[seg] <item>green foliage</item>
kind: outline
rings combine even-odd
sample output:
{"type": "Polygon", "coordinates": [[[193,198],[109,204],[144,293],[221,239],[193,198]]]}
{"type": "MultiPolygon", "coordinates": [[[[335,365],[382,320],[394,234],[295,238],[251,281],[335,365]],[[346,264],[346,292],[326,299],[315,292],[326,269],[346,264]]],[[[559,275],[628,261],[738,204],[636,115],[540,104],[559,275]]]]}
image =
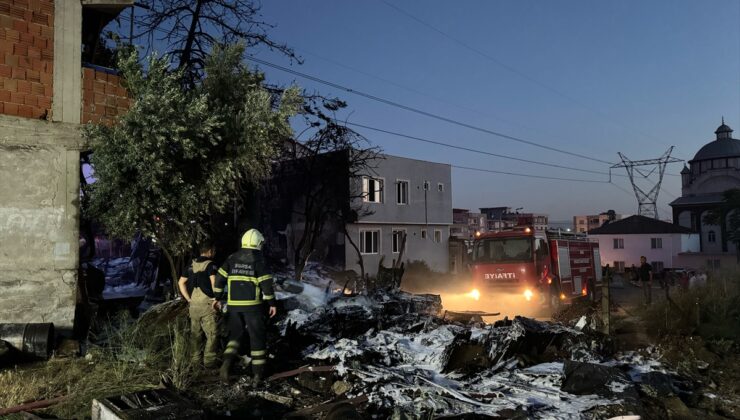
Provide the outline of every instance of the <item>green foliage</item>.
{"type": "Polygon", "coordinates": [[[115,237],[128,238],[139,232],[152,237],[171,255],[179,255],[188,251],[193,243],[201,241],[209,235],[211,217],[222,213],[233,202],[240,185],[258,182],[269,174],[271,160],[276,156],[280,142],[292,134],[288,119],[297,112],[301,100],[296,89],[288,89],[278,99],[263,87],[261,75],[249,71],[241,62],[243,46],[229,46],[217,49],[207,62],[205,79],[194,88],[184,88],[181,72],[172,71],[166,58],[150,57],[146,72],[140,64],[138,54],[132,50],[119,52],[119,67],[133,101],[131,108],[113,126],[87,125],[83,134],[94,150],[91,160],[97,180],[85,188],[89,196],[89,212],[115,237]]]}
{"type": "Polygon", "coordinates": [[[740,189],[730,189],[723,192],[723,203],[717,208],[710,211],[704,218],[704,223],[719,225],[722,220],[727,220],[727,238],[738,246],[738,252],[740,252],[740,189]]]}
{"type": "Polygon", "coordinates": [[[736,269],[711,272],[706,285],[686,290],[676,290],[671,293],[671,302],[662,300],[646,309],[642,315],[648,327],[648,331],[661,335],[684,335],[697,334],[709,339],[727,339],[740,340],[740,272],[736,269]]]}

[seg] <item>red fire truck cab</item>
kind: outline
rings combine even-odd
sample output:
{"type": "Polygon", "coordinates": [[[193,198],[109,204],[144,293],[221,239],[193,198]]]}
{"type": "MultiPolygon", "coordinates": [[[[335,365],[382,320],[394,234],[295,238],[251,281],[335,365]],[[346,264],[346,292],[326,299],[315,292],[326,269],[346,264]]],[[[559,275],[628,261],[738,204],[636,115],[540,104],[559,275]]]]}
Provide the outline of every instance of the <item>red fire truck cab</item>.
{"type": "Polygon", "coordinates": [[[497,289],[505,289],[518,293],[528,301],[537,300],[551,303],[558,300],[567,300],[581,296],[592,296],[596,285],[601,282],[601,269],[598,243],[589,241],[587,237],[583,235],[554,231],[536,232],[530,227],[516,227],[509,230],[477,234],[473,244],[471,269],[474,288],[482,293],[497,289]]]}

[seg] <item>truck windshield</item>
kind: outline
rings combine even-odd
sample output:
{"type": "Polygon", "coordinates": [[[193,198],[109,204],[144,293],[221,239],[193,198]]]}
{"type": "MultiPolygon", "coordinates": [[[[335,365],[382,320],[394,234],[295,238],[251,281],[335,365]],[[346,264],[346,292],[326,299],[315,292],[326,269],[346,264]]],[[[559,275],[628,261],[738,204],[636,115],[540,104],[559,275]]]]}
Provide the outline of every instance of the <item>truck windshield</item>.
{"type": "Polygon", "coordinates": [[[479,241],[475,247],[474,256],[475,262],[496,263],[523,262],[532,260],[532,238],[498,238],[494,239],[487,239],[479,241]]]}

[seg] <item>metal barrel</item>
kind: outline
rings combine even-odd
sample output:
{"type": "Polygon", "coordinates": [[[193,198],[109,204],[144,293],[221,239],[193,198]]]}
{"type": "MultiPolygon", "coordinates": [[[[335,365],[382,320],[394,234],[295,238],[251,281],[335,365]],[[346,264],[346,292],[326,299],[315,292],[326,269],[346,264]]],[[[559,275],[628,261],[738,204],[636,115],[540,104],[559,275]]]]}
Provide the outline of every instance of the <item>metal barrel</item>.
{"type": "Polygon", "coordinates": [[[45,359],[49,358],[54,347],[54,327],[53,323],[14,323],[12,324],[0,324],[0,340],[6,341],[8,344],[23,354],[45,359]]]}

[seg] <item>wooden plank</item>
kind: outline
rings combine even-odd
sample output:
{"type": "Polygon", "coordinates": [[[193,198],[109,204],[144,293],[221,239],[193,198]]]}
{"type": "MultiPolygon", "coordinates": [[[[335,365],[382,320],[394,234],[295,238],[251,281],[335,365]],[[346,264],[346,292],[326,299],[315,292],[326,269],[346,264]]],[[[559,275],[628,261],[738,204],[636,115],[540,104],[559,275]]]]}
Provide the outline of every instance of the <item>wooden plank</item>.
{"type": "Polygon", "coordinates": [[[45,408],[59,403],[65,400],[68,396],[62,396],[54,398],[51,399],[41,400],[19,405],[17,406],[0,409],[0,416],[16,413],[24,411],[30,411],[45,408]]]}

